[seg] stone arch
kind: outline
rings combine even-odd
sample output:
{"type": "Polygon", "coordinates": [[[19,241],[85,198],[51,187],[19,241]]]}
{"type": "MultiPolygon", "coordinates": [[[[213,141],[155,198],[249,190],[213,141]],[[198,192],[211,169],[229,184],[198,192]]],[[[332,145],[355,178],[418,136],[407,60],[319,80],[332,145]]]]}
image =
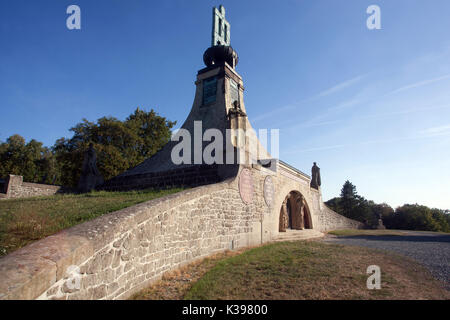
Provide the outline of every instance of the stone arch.
{"type": "Polygon", "coordinates": [[[292,191],[288,193],[280,208],[279,225],[279,232],[284,232],[288,229],[297,229],[295,230],[312,229],[313,227],[312,223],[311,212],[305,198],[299,191],[292,191]]]}

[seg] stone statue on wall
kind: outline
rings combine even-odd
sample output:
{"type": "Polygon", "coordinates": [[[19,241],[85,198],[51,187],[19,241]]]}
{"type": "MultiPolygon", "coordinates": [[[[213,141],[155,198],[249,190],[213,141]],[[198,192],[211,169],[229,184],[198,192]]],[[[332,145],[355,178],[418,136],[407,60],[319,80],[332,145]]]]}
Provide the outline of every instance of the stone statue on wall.
{"type": "Polygon", "coordinates": [[[305,229],[305,225],[304,220],[305,219],[304,208],[303,198],[300,194],[297,198],[296,204],[299,211],[299,218],[297,230],[303,230],[305,229]]]}
{"type": "Polygon", "coordinates": [[[320,169],[317,165],[314,161],[312,169],[311,182],[310,186],[313,188],[318,189],[321,185],[320,169]]]}
{"type": "Polygon", "coordinates": [[[98,186],[104,183],[104,181],[98,169],[96,164],[96,160],[97,160],[95,151],[92,143],[90,143],[89,148],[85,153],[83,162],[82,171],[79,182],[78,187],[78,192],[89,192],[94,189],[98,186]]]}
{"type": "Polygon", "coordinates": [[[286,230],[289,226],[289,220],[287,206],[287,200],[286,198],[282,205],[281,212],[280,210],[279,227],[279,232],[286,232],[286,230]]]}

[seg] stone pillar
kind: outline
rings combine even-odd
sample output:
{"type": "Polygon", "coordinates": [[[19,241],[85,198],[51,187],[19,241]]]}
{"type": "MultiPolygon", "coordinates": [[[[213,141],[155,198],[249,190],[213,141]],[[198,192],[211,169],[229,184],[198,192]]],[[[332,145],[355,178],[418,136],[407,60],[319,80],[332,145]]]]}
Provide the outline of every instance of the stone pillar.
{"type": "Polygon", "coordinates": [[[6,197],[10,197],[13,195],[11,194],[14,189],[16,189],[22,185],[23,181],[23,176],[13,175],[8,175],[5,185],[5,191],[6,197]]]}

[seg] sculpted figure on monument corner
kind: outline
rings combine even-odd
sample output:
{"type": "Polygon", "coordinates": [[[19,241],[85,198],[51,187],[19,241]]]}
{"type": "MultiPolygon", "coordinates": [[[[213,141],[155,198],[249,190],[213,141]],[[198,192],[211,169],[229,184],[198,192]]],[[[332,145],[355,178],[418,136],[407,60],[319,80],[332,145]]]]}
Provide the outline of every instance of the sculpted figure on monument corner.
{"type": "Polygon", "coordinates": [[[92,190],[97,186],[103,184],[103,179],[97,167],[96,162],[97,158],[96,157],[96,153],[92,143],[90,143],[89,148],[85,153],[83,162],[82,171],[79,182],[78,187],[79,192],[88,192],[92,190]]]}
{"type": "Polygon", "coordinates": [[[312,188],[318,189],[321,185],[320,169],[317,165],[315,161],[313,164],[312,171],[311,180],[311,184],[310,184],[312,188]]]}

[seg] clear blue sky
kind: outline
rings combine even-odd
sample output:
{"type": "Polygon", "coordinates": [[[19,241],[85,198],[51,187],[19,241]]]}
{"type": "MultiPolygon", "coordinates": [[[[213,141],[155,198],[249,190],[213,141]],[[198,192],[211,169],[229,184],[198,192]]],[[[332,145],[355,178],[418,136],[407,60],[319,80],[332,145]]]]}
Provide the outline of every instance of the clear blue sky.
{"type": "Polygon", "coordinates": [[[324,200],[337,196],[344,181],[348,178],[366,198],[396,206],[406,203],[418,203],[441,208],[450,208],[450,18],[450,0],[398,0],[394,1],[364,0],[203,1],[85,0],[1,0],[0,5],[0,142],[15,134],[36,139],[51,147],[57,138],[72,136],[68,130],[84,117],[92,121],[108,115],[124,120],[138,105],[146,110],[153,108],[162,115],[181,124],[192,106],[196,71],[203,67],[202,54],[210,44],[211,6],[224,4],[231,27],[231,43],[241,57],[237,70],[244,78],[246,109],[255,128],[280,128],[280,155],[283,160],[308,173],[314,160],[321,168],[324,200]],[[80,5],[82,13],[82,30],[72,32],[66,28],[66,8],[71,4],[80,5]],[[368,30],[366,8],[373,3],[381,7],[382,30],[368,30]]]}

